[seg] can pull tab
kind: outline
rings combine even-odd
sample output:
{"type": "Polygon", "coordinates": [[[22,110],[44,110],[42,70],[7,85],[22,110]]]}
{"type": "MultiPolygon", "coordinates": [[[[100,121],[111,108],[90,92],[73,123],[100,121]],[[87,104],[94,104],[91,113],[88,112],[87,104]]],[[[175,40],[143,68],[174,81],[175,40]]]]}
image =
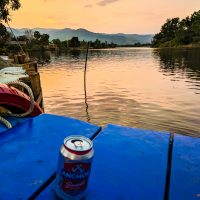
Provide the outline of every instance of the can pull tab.
{"type": "Polygon", "coordinates": [[[83,141],[81,140],[72,140],[71,142],[73,143],[76,149],[82,149],[83,147],[83,141]]]}

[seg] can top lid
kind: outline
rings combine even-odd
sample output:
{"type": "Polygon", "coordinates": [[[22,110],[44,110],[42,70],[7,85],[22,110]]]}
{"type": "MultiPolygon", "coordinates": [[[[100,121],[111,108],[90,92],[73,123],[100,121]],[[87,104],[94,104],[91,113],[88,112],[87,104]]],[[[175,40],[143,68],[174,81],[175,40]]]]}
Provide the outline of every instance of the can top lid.
{"type": "Polygon", "coordinates": [[[83,152],[88,151],[92,148],[93,144],[91,140],[83,136],[79,136],[80,135],[76,136],[70,136],[65,138],[64,140],[64,144],[67,149],[77,152],[83,152]]]}

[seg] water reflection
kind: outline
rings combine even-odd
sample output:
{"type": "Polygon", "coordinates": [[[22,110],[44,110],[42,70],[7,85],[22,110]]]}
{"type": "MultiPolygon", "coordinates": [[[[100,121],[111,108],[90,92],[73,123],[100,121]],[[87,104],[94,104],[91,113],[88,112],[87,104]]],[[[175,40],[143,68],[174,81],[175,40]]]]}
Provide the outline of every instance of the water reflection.
{"type": "Polygon", "coordinates": [[[200,112],[200,100],[199,96],[200,86],[200,70],[199,49],[167,49],[163,50],[146,48],[121,48],[117,49],[95,50],[89,50],[87,73],[87,86],[84,91],[84,71],[86,51],[80,51],[79,53],[69,52],[55,55],[51,52],[51,63],[40,67],[40,71],[45,103],[45,108],[46,112],[74,117],[86,121],[103,126],[109,123],[141,128],[163,131],[173,131],[184,134],[195,135],[200,135],[200,112]]]}
{"type": "Polygon", "coordinates": [[[51,52],[49,51],[31,51],[33,52],[29,52],[29,56],[32,58],[37,60],[38,62],[39,63],[43,63],[41,64],[45,63],[49,63],[51,59],[51,52]]]}
{"type": "Polygon", "coordinates": [[[160,68],[162,72],[164,72],[165,75],[169,74],[170,76],[175,74],[178,73],[182,75],[185,75],[187,78],[192,79],[200,80],[200,48],[195,48],[197,49],[191,48],[186,48],[188,49],[180,48],[174,48],[170,49],[154,49],[153,54],[154,58],[159,60],[160,62],[160,68]]]}
{"type": "Polygon", "coordinates": [[[81,54],[80,50],[72,50],[67,52],[66,51],[65,55],[68,55],[74,59],[80,59],[80,54],[81,54]]]}

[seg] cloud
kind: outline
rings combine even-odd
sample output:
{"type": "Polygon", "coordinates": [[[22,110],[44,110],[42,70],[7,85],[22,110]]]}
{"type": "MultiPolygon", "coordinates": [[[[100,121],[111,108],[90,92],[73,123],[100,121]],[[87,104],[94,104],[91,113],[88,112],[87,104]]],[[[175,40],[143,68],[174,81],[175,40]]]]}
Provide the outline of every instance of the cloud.
{"type": "Polygon", "coordinates": [[[88,4],[83,7],[88,8],[92,8],[93,6],[94,5],[88,4]]]}
{"type": "Polygon", "coordinates": [[[100,0],[102,1],[98,2],[98,5],[101,6],[105,6],[111,3],[113,3],[119,0],[100,0]]]}

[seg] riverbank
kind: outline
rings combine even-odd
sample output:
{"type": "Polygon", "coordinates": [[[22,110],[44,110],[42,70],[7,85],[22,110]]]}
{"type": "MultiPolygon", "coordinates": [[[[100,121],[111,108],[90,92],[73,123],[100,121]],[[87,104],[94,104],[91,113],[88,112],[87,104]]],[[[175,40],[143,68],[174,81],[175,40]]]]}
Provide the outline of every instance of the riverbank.
{"type": "MultiPolygon", "coordinates": [[[[70,47],[66,48],[60,48],[62,49],[56,48],[40,48],[28,49],[24,49],[24,52],[31,53],[29,54],[33,53],[42,52],[40,53],[49,52],[59,52],[61,53],[73,51],[83,51],[87,49],[86,47],[70,47]]],[[[107,49],[122,48],[139,47],[150,47],[150,44],[139,44],[141,45],[136,44],[134,45],[120,45],[99,48],[89,47],[90,50],[100,50],[107,49]]],[[[21,51],[18,49],[13,49],[9,50],[5,48],[0,48],[0,55],[5,56],[10,56],[12,54],[17,54],[21,51]]],[[[1,61],[0,63],[1,65],[1,61]]]]}
{"type": "Polygon", "coordinates": [[[193,43],[185,45],[170,45],[172,44],[168,42],[166,43],[165,43],[155,47],[153,46],[150,47],[154,48],[200,48],[200,43],[193,43]]]}

